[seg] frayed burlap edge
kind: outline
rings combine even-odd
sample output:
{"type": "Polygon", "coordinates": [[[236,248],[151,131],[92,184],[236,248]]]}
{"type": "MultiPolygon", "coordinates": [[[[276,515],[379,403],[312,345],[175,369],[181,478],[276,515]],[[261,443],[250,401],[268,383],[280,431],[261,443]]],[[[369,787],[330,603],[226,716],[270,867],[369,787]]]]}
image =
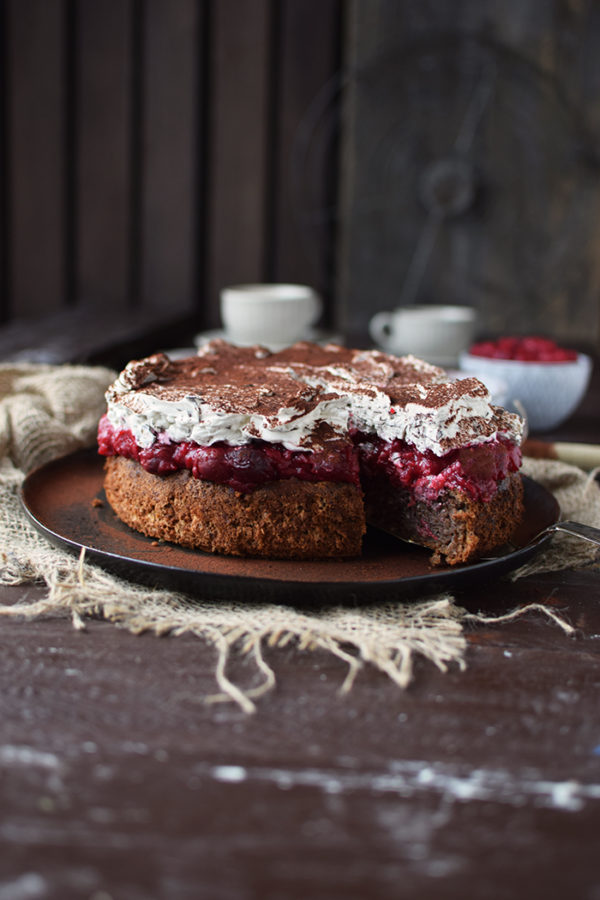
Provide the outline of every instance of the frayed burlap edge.
{"type": "Polygon", "coordinates": [[[115,373],[100,368],[61,366],[0,366],[0,583],[42,582],[49,588],[45,597],[37,602],[25,599],[15,605],[0,607],[0,616],[30,619],[57,614],[69,615],[75,628],[84,628],[87,617],[100,617],[134,633],[151,632],[157,635],[195,634],[216,649],[215,679],[219,690],[205,701],[233,700],[247,713],[256,710],[256,700],[275,687],[275,673],[265,659],[265,648],[282,648],[293,642],[300,650],[323,649],[345,662],[348,672],[339,688],[341,694],[347,694],[363,666],[372,665],[403,689],[412,680],[415,658],[422,657],[444,672],[452,664],[464,669],[466,648],[464,622],[504,622],[533,610],[540,611],[569,633],[570,626],[545,607],[533,603],[494,619],[462,610],[450,595],[443,594],[406,602],[370,604],[363,606],[330,606],[307,612],[283,604],[221,601],[134,585],[86,562],[84,553],[79,559],[49,544],[24,515],[18,492],[25,473],[53,458],[94,443],[96,423],[104,408],[103,392],[115,373]],[[233,683],[226,672],[232,651],[249,656],[255,662],[255,684],[243,688],[233,683]]]}
{"type": "MultiPolygon", "coordinates": [[[[255,604],[200,599],[192,596],[133,585],[85,562],[85,552],[78,559],[46,545],[28,555],[26,581],[45,581],[49,593],[39,601],[25,600],[11,607],[0,607],[0,615],[32,619],[61,613],[70,617],[75,628],[84,630],[86,618],[100,617],[135,634],[151,632],[158,636],[192,634],[205,640],[216,651],[215,678],[219,692],[203,698],[206,703],[232,700],[246,713],[256,712],[256,700],[274,688],[277,676],[263,655],[266,648],[283,648],[293,643],[300,651],[322,649],[346,663],[347,673],[339,688],[339,695],[347,694],[364,665],[374,666],[402,689],[412,681],[415,657],[423,657],[445,673],[452,664],[464,670],[467,644],[464,632],[464,623],[504,623],[533,611],[546,615],[568,635],[575,630],[565,620],[541,604],[530,604],[495,618],[468,612],[456,604],[450,595],[443,594],[409,602],[390,602],[357,607],[327,606],[316,612],[306,612],[281,604],[255,604]],[[227,673],[229,658],[233,650],[254,660],[257,684],[242,688],[231,681],[227,673]]],[[[23,577],[1,578],[8,583],[23,582],[23,577]]],[[[45,540],[34,533],[31,537],[38,543],[45,540]]]]}
{"type": "MultiPolygon", "coordinates": [[[[600,486],[597,480],[599,469],[587,473],[572,465],[553,460],[524,457],[522,471],[552,493],[558,501],[561,520],[570,520],[600,528],[600,486]]],[[[512,574],[512,579],[516,580],[532,574],[587,567],[598,568],[600,563],[598,546],[580,538],[556,532],[547,548],[537,554],[527,563],[512,574]]]]}
{"type": "Polygon", "coordinates": [[[132,584],[86,562],[84,552],[77,558],[50,545],[30,524],[18,507],[17,484],[10,490],[0,488],[0,540],[2,567],[0,578],[3,583],[43,582],[49,590],[41,600],[25,599],[15,605],[0,607],[0,615],[30,619],[59,614],[71,617],[74,627],[82,630],[88,617],[100,617],[137,635],[147,631],[159,635],[192,634],[203,639],[216,650],[215,678],[219,692],[203,699],[210,703],[226,699],[235,701],[246,712],[255,712],[255,701],[275,686],[275,673],[265,660],[265,648],[282,648],[294,643],[299,650],[325,650],[343,661],[349,668],[338,691],[346,695],[363,665],[373,665],[400,687],[405,687],[411,682],[415,657],[422,656],[444,671],[453,663],[463,668],[466,643],[461,622],[463,612],[448,595],[439,595],[408,603],[389,603],[364,606],[326,606],[309,612],[284,604],[260,603],[212,599],[132,584]],[[232,651],[253,659],[258,683],[242,689],[231,681],[226,671],[232,651]]]}

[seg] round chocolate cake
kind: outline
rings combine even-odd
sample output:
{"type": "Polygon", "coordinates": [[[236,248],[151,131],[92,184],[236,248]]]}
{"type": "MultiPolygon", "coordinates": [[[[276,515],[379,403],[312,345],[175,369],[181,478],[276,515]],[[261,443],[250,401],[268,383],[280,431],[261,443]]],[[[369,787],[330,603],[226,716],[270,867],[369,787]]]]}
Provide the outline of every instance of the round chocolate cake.
{"type": "Polygon", "coordinates": [[[105,493],[114,511],[129,526],[149,536],[208,551],[235,555],[298,559],[358,556],[367,521],[433,550],[432,562],[463,563],[507,541],[522,513],[522,490],[519,470],[522,423],[518,417],[492,405],[486,387],[473,377],[451,381],[444,371],[412,357],[397,358],[383,353],[301,343],[274,354],[261,347],[242,348],[214,340],[191,358],[172,360],[162,353],[129,364],[107,392],[107,411],[99,426],[99,452],[106,456],[105,493]]]}

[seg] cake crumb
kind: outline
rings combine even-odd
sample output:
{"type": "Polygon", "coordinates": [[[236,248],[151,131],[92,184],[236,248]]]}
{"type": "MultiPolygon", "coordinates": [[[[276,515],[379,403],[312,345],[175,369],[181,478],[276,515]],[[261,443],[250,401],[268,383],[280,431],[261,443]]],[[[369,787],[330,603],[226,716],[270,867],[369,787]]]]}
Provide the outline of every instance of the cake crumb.
{"type": "Polygon", "coordinates": [[[96,508],[103,507],[104,505],[103,501],[100,498],[96,497],[92,499],[92,506],[96,508]]]}

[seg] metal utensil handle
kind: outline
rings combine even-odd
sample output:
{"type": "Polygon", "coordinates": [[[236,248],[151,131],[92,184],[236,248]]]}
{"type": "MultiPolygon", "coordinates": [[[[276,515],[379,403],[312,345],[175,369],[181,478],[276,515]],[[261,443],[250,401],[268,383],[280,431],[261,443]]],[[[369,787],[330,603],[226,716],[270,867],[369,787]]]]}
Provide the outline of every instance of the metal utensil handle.
{"type": "Polygon", "coordinates": [[[560,521],[555,524],[552,530],[564,532],[584,539],[600,546],[600,529],[589,525],[571,521],[560,521]]]}

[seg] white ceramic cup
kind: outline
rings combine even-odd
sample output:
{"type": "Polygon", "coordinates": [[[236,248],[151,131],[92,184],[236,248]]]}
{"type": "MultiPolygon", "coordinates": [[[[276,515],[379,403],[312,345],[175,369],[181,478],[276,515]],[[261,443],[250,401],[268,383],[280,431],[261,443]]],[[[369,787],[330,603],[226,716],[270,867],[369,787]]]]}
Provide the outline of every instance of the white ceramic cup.
{"type": "Polygon", "coordinates": [[[308,331],[320,316],[322,307],[319,295],[309,285],[272,283],[268,284],[246,284],[227,287],[222,290],[220,296],[220,310],[226,338],[232,342],[244,345],[253,344],[263,344],[269,347],[282,347],[307,337],[308,331]]]}
{"type": "Polygon", "coordinates": [[[397,308],[389,312],[381,312],[374,315],[369,324],[369,332],[372,339],[387,352],[402,355],[410,354],[442,366],[456,366],[460,354],[468,348],[474,336],[477,317],[476,311],[470,307],[454,305],[416,305],[397,308]]]}

